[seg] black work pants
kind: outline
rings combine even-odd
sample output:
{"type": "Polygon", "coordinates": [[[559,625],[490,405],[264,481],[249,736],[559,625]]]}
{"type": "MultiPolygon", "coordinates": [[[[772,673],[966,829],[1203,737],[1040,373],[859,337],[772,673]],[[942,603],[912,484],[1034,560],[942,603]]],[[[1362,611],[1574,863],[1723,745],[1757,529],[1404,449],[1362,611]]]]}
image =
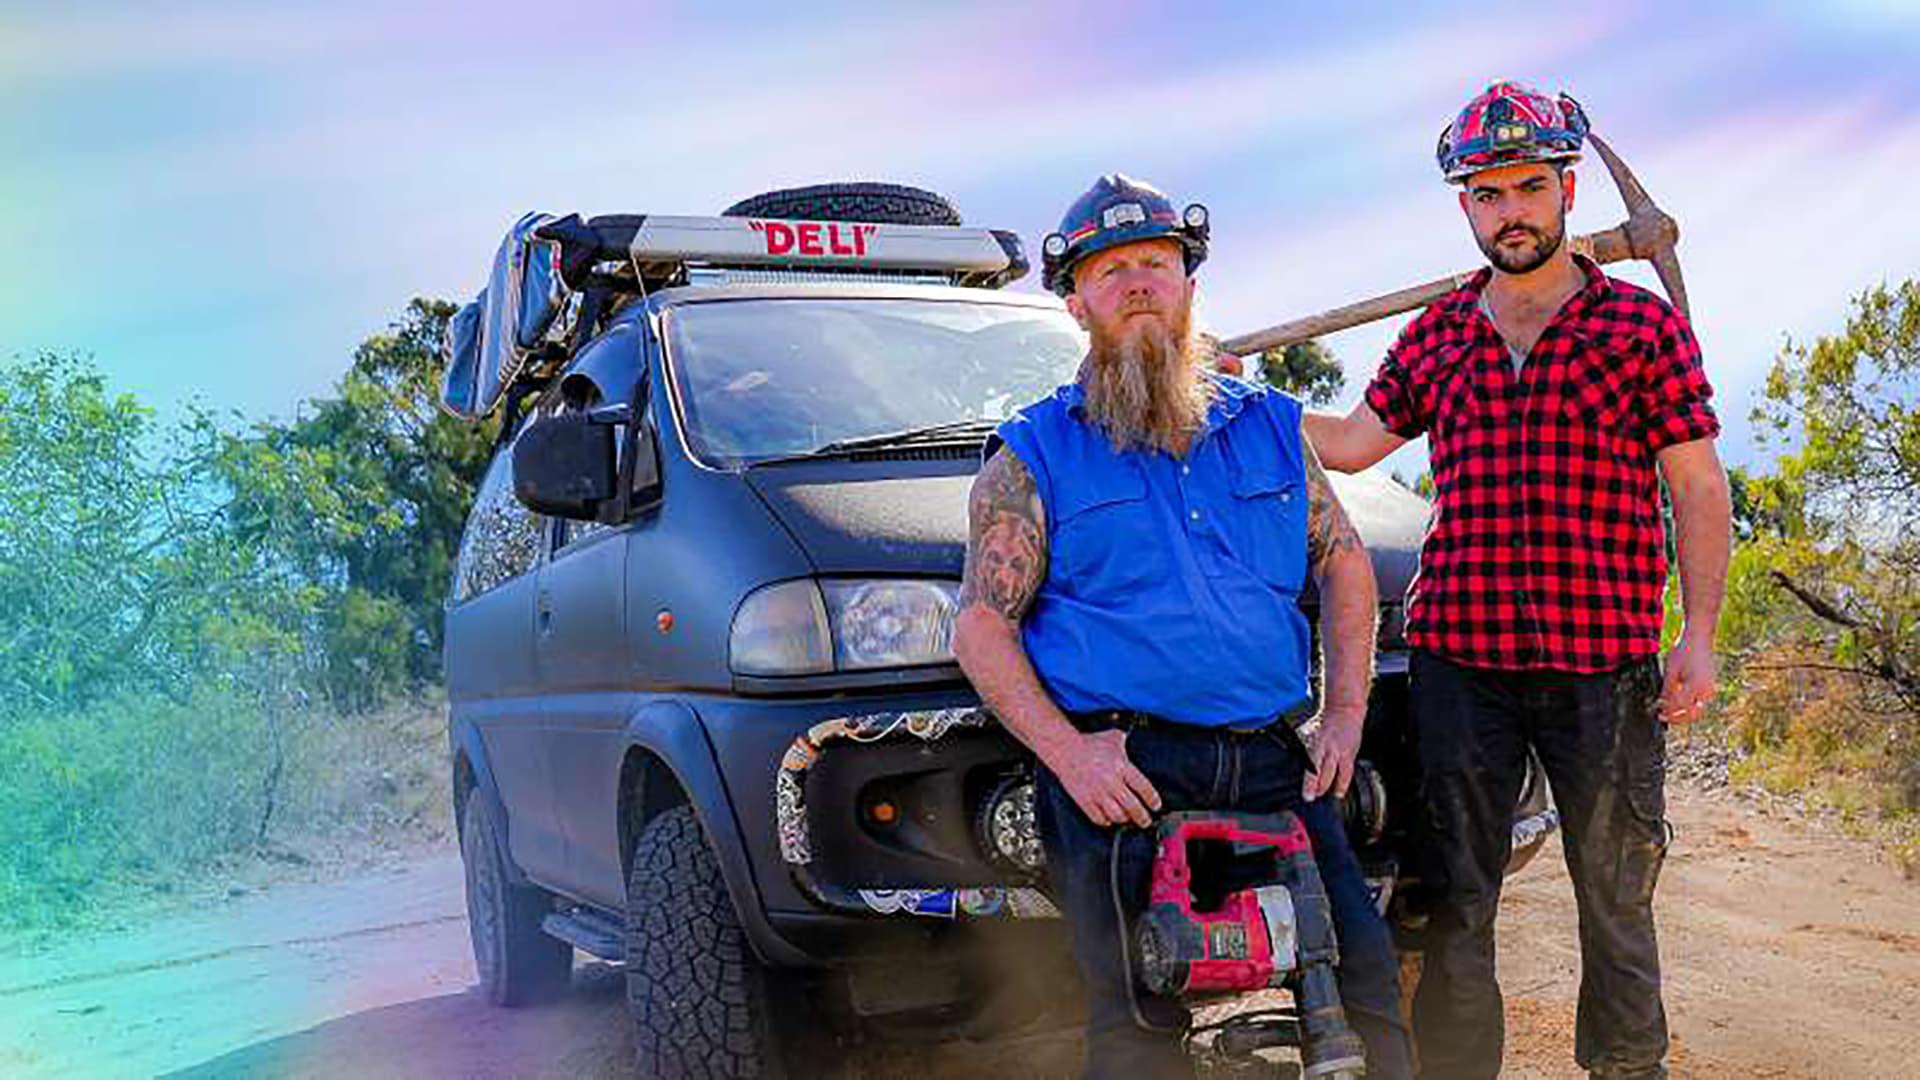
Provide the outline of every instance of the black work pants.
{"type": "Polygon", "coordinates": [[[1499,1075],[1504,1041],[1503,1001],[1495,976],[1495,917],[1511,842],[1511,828],[1530,747],[1543,764],[1561,818],[1566,862],[1575,892],[1582,962],[1575,1039],[1575,1060],[1598,1077],[1662,1078],[1668,1043],[1651,900],[1670,834],[1664,816],[1664,729],[1656,711],[1662,674],[1652,657],[1608,673],[1504,672],[1464,667],[1427,652],[1415,652],[1411,675],[1415,738],[1421,773],[1427,864],[1421,868],[1434,903],[1423,973],[1412,1011],[1423,1080],[1491,1080],[1499,1075]]]}

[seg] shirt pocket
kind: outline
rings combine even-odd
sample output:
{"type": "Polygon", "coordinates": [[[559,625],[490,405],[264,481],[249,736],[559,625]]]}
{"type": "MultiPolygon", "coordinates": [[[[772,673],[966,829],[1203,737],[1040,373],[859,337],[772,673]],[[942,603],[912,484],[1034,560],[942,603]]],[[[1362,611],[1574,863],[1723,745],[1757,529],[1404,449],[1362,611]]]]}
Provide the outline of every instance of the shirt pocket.
{"type": "Polygon", "coordinates": [[[1474,372],[1474,346],[1460,345],[1449,347],[1436,358],[1429,375],[1430,385],[1432,426],[1435,434],[1442,437],[1465,430],[1477,419],[1483,410],[1483,391],[1474,372]]]}
{"type": "Polygon", "coordinates": [[[1056,488],[1050,557],[1056,581],[1064,591],[1083,598],[1125,595],[1165,574],[1165,542],[1154,535],[1144,478],[1136,469],[1102,470],[1093,481],[1056,488]]]}
{"type": "Polygon", "coordinates": [[[1559,389],[1562,418],[1572,427],[1573,441],[1598,446],[1621,458],[1639,457],[1636,448],[1644,446],[1642,419],[1635,403],[1637,362],[1628,354],[1612,355],[1595,350],[1584,350],[1571,361],[1559,389]]]}
{"type": "Polygon", "coordinates": [[[1632,421],[1635,376],[1638,364],[1628,355],[1615,356],[1589,348],[1577,354],[1568,365],[1565,378],[1560,388],[1564,411],[1570,416],[1584,419],[1609,430],[1624,421],[1632,421]]]}
{"type": "Polygon", "coordinates": [[[1238,469],[1231,478],[1230,488],[1234,518],[1226,531],[1234,559],[1272,587],[1288,593],[1298,593],[1303,586],[1307,567],[1308,490],[1303,478],[1286,476],[1279,468],[1256,466],[1238,469]]]}

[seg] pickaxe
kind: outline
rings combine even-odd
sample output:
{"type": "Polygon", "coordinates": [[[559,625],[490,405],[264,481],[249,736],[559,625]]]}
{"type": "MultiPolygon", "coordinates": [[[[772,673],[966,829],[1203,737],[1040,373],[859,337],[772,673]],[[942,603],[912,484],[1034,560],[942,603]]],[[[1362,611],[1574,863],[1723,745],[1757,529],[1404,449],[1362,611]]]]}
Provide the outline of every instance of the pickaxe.
{"type": "MultiPolygon", "coordinates": [[[[1690,312],[1676,247],[1680,233],[1676,221],[1655,204],[1633,173],[1602,139],[1589,133],[1588,139],[1609,168],[1628,211],[1628,220],[1610,230],[1574,237],[1570,248],[1603,264],[1637,258],[1651,261],[1673,305],[1690,320],[1690,312]]],[[[1463,274],[1440,279],[1222,341],[1221,350],[1241,356],[1304,341],[1429,305],[1459,287],[1470,275],[1463,274]]]]}

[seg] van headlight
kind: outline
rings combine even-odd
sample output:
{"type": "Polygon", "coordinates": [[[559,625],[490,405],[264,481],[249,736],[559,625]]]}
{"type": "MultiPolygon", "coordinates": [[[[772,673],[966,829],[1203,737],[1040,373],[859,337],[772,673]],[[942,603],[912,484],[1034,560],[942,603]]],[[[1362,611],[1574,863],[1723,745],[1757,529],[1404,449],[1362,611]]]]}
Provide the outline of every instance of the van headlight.
{"type": "Polygon", "coordinates": [[[823,581],[822,585],[835,649],[836,665],[841,671],[932,664],[953,661],[951,643],[954,620],[958,610],[958,585],[950,582],[899,579],[860,581],[823,581]]]}
{"type": "Polygon", "coordinates": [[[952,627],[958,608],[957,582],[908,579],[824,580],[801,579],[765,586],[749,595],[736,613],[730,635],[730,667],[737,675],[786,676],[938,664],[952,661],[952,627]]]}

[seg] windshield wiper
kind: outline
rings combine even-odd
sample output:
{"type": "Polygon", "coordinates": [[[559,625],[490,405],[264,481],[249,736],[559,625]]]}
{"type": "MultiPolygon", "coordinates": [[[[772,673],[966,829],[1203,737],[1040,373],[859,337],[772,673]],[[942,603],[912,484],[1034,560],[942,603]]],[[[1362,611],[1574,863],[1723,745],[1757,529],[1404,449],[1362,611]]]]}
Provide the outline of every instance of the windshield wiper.
{"type": "Polygon", "coordinates": [[[987,419],[969,419],[905,429],[897,431],[837,440],[824,444],[810,453],[817,454],[830,454],[937,440],[949,436],[972,435],[984,436],[999,426],[1000,421],[987,419]]]}
{"type": "Polygon", "coordinates": [[[872,435],[836,440],[810,450],[760,459],[746,463],[748,468],[820,459],[869,450],[931,442],[984,440],[1001,422],[987,418],[946,422],[872,435]]]}

